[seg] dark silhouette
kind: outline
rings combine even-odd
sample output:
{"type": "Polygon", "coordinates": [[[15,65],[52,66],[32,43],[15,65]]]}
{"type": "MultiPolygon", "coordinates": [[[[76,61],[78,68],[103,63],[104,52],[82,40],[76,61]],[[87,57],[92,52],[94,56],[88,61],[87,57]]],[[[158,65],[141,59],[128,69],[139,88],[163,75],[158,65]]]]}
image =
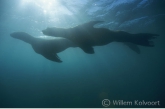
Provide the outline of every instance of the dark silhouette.
{"type": "Polygon", "coordinates": [[[154,37],[159,35],[155,34],[147,33],[142,33],[132,34],[122,31],[112,31],[108,29],[104,28],[94,28],[93,26],[98,23],[100,23],[103,21],[92,21],[87,23],[86,23],[75,27],[66,29],[62,28],[55,28],[57,27],[48,28],[42,31],[45,35],[57,37],[62,37],[70,40],[76,44],[78,46],[85,52],[91,54],[95,53],[94,52],[93,46],[100,46],[105,45],[112,42],[116,41],[117,42],[122,42],[124,43],[133,50],[138,53],[140,53],[140,50],[137,45],[145,46],[149,47],[153,47],[154,45],[152,41],[149,40],[156,38],[154,37]]]}
{"type": "Polygon", "coordinates": [[[15,32],[10,34],[13,38],[19,39],[23,41],[32,45],[32,47],[36,53],[40,54],[46,58],[52,61],[58,62],[62,62],[58,56],[57,53],[61,52],[69,47],[76,47],[74,43],[73,43],[67,39],[61,38],[36,38],[24,32],[15,32]]]}

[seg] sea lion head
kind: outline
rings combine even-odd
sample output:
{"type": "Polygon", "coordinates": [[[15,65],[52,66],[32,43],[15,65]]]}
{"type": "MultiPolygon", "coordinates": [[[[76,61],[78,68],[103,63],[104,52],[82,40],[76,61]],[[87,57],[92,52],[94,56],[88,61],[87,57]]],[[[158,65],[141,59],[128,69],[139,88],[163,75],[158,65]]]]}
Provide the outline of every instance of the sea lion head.
{"type": "Polygon", "coordinates": [[[28,43],[32,43],[31,42],[33,38],[32,36],[24,32],[14,32],[9,35],[14,38],[19,39],[28,43]]]}

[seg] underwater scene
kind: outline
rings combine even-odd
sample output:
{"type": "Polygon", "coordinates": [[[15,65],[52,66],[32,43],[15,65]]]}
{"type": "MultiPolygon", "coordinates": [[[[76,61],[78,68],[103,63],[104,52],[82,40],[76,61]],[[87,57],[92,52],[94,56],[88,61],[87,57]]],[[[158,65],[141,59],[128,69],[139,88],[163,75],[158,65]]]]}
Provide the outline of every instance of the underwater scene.
{"type": "Polygon", "coordinates": [[[106,108],[160,108],[165,107],[165,48],[165,0],[0,0],[0,108],[106,108]]]}

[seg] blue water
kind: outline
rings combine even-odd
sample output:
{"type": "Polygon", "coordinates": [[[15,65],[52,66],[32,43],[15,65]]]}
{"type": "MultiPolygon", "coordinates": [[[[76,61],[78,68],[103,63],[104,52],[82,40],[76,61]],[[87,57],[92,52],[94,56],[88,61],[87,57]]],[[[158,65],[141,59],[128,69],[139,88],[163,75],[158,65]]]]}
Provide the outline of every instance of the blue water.
{"type": "Polygon", "coordinates": [[[23,107],[71,107],[102,107],[102,99],[108,99],[111,101],[116,100],[135,101],[133,100],[159,101],[161,105],[140,106],[134,105],[130,106],[126,105],[114,105],[111,103],[110,107],[165,107],[165,87],[165,82],[164,78],[165,74],[165,19],[165,0],[1,0],[0,3],[0,107],[16,107],[14,108],[23,107]],[[114,42],[104,46],[95,47],[95,54],[86,54],[79,48],[69,48],[57,54],[62,59],[63,63],[58,63],[50,61],[38,54],[36,54],[30,45],[22,41],[15,39],[10,36],[10,33],[17,31],[27,32],[33,36],[39,36],[43,35],[41,30],[51,27],[69,28],[92,20],[102,20],[106,22],[96,26],[108,28],[111,30],[121,30],[133,33],[146,32],[160,34],[158,38],[154,39],[155,47],[145,47],[139,46],[142,54],[137,54],[121,43],[116,43],[114,42]]]}

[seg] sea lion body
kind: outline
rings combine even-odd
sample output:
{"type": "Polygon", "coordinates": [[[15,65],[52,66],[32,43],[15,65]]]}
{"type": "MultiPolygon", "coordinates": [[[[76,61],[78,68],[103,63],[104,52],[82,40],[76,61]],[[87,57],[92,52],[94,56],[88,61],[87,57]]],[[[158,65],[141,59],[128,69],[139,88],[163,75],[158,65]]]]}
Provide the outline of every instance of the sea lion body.
{"type": "Polygon", "coordinates": [[[11,34],[10,35],[14,38],[16,38],[28,43],[31,44],[31,45],[35,52],[42,55],[46,58],[52,61],[58,62],[62,62],[58,56],[57,57],[57,53],[61,52],[68,48],[69,47],[77,47],[72,42],[67,39],[61,38],[42,38],[44,37],[37,38],[30,35],[24,32],[15,32],[11,34]]]}
{"type": "Polygon", "coordinates": [[[135,45],[149,46],[150,47],[154,46],[152,41],[149,40],[155,38],[154,36],[158,36],[157,34],[145,33],[131,34],[127,32],[121,31],[113,31],[106,28],[97,28],[93,27],[95,24],[103,22],[101,21],[92,21],[87,23],[79,25],[75,27],[66,29],[62,28],[52,27],[53,28],[48,28],[42,31],[45,35],[57,37],[62,37],[70,40],[76,44],[78,46],[85,52],[90,54],[94,53],[93,45],[94,46],[100,46],[108,44],[112,42],[121,42],[125,43],[132,43],[132,45],[130,46],[130,44],[129,45],[130,48],[135,51],[136,50],[131,48],[135,48],[138,49],[138,46],[135,45]],[[131,46],[135,46],[133,47],[131,47],[131,46]]]}

